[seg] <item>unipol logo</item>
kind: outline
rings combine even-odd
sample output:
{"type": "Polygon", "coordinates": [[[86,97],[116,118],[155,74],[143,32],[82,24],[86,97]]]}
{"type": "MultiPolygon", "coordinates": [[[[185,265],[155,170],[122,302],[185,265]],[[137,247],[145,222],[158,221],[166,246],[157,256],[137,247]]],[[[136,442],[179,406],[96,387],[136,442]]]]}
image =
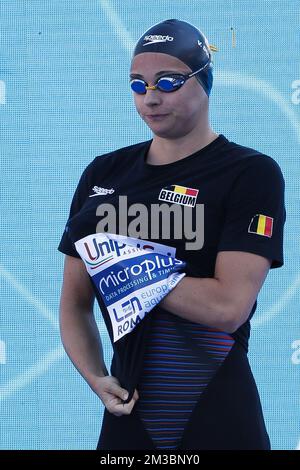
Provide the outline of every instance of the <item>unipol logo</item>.
{"type": "Polygon", "coordinates": [[[5,82],[1,80],[0,81],[0,105],[4,105],[5,103],[5,82]]]}

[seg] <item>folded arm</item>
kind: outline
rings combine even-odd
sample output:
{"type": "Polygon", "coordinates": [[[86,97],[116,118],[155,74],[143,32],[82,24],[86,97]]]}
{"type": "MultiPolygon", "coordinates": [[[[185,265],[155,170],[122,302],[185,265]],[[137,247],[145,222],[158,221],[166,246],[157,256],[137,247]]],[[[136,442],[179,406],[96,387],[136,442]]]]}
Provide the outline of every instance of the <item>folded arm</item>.
{"type": "Polygon", "coordinates": [[[256,254],[238,251],[224,251],[218,253],[216,261],[214,278],[203,278],[185,277],[179,283],[161,302],[160,306],[167,311],[196,323],[199,323],[231,333],[237,330],[247,319],[250,313],[269,270],[271,264],[271,260],[256,254]]]}

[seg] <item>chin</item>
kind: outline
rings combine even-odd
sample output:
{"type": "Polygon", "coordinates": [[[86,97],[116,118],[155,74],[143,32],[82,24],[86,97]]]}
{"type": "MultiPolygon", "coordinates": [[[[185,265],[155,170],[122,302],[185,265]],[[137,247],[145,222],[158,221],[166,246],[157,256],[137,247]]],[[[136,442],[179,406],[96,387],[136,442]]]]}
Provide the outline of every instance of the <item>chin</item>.
{"type": "Polygon", "coordinates": [[[181,137],[183,137],[188,134],[181,131],[181,132],[173,128],[163,129],[152,129],[154,128],[151,129],[153,133],[154,134],[159,137],[172,140],[175,139],[177,139],[181,137]]]}
{"type": "Polygon", "coordinates": [[[174,138],[179,134],[174,131],[174,128],[169,127],[171,126],[166,127],[160,126],[149,126],[148,122],[147,124],[149,128],[152,132],[155,135],[162,138],[174,138]]]}
{"type": "Polygon", "coordinates": [[[170,139],[174,139],[178,137],[178,134],[174,133],[174,131],[172,130],[157,130],[151,129],[152,133],[158,137],[163,138],[170,139]]]}

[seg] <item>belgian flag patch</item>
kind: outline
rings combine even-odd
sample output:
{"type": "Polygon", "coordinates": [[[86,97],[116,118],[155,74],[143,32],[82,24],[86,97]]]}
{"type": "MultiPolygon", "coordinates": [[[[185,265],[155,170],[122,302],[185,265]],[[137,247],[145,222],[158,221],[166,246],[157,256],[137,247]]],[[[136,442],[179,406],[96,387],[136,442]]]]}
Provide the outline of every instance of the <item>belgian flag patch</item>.
{"type": "Polygon", "coordinates": [[[171,185],[161,189],[158,199],[161,201],[167,201],[173,203],[179,204],[184,206],[195,207],[198,194],[199,190],[198,189],[190,188],[178,185],[171,185]]]}
{"type": "Polygon", "coordinates": [[[262,214],[256,214],[252,219],[249,225],[248,232],[249,233],[253,233],[271,238],[272,237],[273,227],[273,218],[262,214]]]}

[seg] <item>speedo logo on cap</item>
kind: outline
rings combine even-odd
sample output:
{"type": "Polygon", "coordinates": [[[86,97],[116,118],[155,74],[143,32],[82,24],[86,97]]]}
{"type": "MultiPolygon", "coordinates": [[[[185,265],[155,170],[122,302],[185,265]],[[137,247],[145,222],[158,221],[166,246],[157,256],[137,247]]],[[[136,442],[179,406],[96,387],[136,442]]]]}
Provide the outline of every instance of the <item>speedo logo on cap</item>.
{"type": "Polygon", "coordinates": [[[173,41],[174,39],[175,38],[168,35],[148,35],[144,37],[144,41],[148,41],[142,46],[145,46],[156,43],[164,43],[168,41],[173,41]]]}

